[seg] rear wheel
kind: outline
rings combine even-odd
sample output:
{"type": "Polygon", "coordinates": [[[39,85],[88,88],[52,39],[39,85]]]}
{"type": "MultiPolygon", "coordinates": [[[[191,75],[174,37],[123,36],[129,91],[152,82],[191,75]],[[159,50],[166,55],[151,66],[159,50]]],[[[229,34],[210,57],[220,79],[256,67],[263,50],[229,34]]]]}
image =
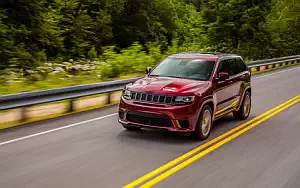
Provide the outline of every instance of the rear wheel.
{"type": "Polygon", "coordinates": [[[251,96],[250,92],[246,91],[243,101],[238,111],[234,112],[233,113],[234,117],[239,120],[243,120],[247,119],[250,113],[251,109],[251,96]]]}
{"type": "Polygon", "coordinates": [[[130,126],[126,124],[122,124],[125,129],[129,131],[137,131],[142,129],[139,127],[130,126]]]}
{"type": "Polygon", "coordinates": [[[193,133],[193,137],[197,139],[198,140],[204,140],[208,138],[210,134],[212,125],[212,109],[207,105],[205,105],[202,110],[199,117],[195,130],[193,133]]]}

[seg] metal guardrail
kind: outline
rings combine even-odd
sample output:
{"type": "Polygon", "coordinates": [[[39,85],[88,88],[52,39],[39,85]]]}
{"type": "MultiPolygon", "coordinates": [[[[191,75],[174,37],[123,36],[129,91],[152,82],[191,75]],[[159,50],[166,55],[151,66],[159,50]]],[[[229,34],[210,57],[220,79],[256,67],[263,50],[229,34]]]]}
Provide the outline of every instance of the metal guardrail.
{"type": "MultiPolygon", "coordinates": [[[[140,78],[132,78],[130,79],[112,81],[94,84],[81,85],[62,88],[56,89],[52,89],[40,91],[32,92],[27,92],[15,94],[0,96],[0,110],[6,110],[16,108],[20,108],[40,104],[65,100],[70,100],[70,104],[69,111],[73,111],[73,99],[88,96],[99,94],[108,93],[119,91],[123,89],[125,85],[134,82],[140,78]]],[[[271,68],[275,68],[277,66],[284,66],[289,63],[293,64],[300,63],[300,55],[297,56],[293,56],[271,59],[248,62],[248,68],[255,69],[259,72],[263,66],[265,69],[269,69],[271,64],[271,68]]],[[[110,103],[110,97],[108,97],[107,103],[110,103]]]]}
{"type": "MultiPolygon", "coordinates": [[[[10,109],[30,106],[38,104],[53,102],[64,100],[72,99],[88,96],[99,94],[108,93],[122,90],[126,84],[131,83],[139,79],[140,78],[130,78],[132,79],[117,80],[94,84],[90,84],[75,86],[53,89],[39,91],[31,92],[27,92],[15,94],[0,96],[0,110],[5,110],[10,109]]],[[[72,112],[72,103],[70,106],[72,112]]],[[[106,102],[110,104],[110,101],[106,102]]]]}
{"type": "Polygon", "coordinates": [[[269,65],[272,65],[271,68],[275,68],[278,65],[280,67],[285,65],[291,62],[291,64],[294,64],[299,63],[300,59],[300,55],[295,55],[297,56],[291,56],[278,58],[262,60],[248,62],[247,64],[249,68],[257,68],[257,71],[260,71],[260,67],[265,67],[265,69],[269,69],[269,65]]]}

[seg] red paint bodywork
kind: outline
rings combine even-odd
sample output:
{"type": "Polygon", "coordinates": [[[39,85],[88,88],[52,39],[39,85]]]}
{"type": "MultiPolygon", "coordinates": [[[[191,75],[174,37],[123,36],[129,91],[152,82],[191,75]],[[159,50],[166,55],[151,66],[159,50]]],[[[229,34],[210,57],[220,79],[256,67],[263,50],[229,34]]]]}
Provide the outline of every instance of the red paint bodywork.
{"type": "Polygon", "coordinates": [[[176,106],[169,104],[161,104],[145,102],[136,102],[132,100],[128,100],[122,97],[121,98],[119,106],[119,111],[126,112],[130,111],[145,112],[155,114],[161,114],[166,115],[172,120],[172,127],[157,127],[145,124],[141,124],[135,123],[119,118],[119,122],[122,124],[144,127],[158,128],[176,132],[191,132],[195,130],[195,127],[199,117],[202,107],[206,104],[210,105],[213,109],[213,120],[217,119],[239,108],[246,89],[248,89],[251,93],[250,79],[251,75],[249,71],[246,71],[241,74],[233,76],[224,81],[215,81],[216,74],[216,70],[221,60],[226,59],[226,57],[213,56],[207,57],[188,55],[183,55],[178,58],[189,58],[205,60],[211,60],[215,61],[213,73],[208,81],[201,81],[186,79],[162,77],[151,77],[147,76],[133,83],[126,86],[127,90],[146,93],[150,92],[161,95],[184,96],[195,96],[194,102],[190,104],[180,106],[176,106]],[[177,120],[188,120],[190,127],[183,129],[178,126],[177,120]],[[228,108],[233,102],[239,100],[232,108],[228,108]]]}

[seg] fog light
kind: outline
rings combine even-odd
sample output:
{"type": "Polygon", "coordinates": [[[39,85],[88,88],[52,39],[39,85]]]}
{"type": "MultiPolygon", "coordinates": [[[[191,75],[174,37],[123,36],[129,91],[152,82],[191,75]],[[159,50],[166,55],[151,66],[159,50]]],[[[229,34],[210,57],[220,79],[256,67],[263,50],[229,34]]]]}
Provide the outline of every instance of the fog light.
{"type": "Polygon", "coordinates": [[[126,112],[122,111],[117,112],[119,113],[119,118],[123,120],[125,120],[125,113],[126,112]]]}
{"type": "Polygon", "coordinates": [[[179,124],[180,124],[181,128],[185,129],[189,128],[189,121],[187,120],[178,120],[179,124]]]}

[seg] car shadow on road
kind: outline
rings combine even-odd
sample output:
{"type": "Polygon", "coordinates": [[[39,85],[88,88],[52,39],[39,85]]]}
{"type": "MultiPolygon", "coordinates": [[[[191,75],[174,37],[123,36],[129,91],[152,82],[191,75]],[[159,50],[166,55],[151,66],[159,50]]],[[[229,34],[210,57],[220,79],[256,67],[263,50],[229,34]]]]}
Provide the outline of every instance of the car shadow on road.
{"type": "MultiPolygon", "coordinates": [[[[213,139],[222,134],[247,121],[239,121],[234,119],[232,115],[228,115],[214,122],[213,125],[212,131],[210,136],[208,140],[202,141],[198,141],[194,139],[188,134],[181,134],[158,130],[145,129],[137,131],[127,131],[125,130],[121,132],[117,135],[117,139],[118,139],[123,142],[131,144],[133,143],[136,144],[140,142],[150,142],[159,143],[169,145],[179,145],[202,144],[208,141],[213,139]]],[[[252,119],[253,117],[254,116],[250,116],[248,120],[252,119]]]]}

